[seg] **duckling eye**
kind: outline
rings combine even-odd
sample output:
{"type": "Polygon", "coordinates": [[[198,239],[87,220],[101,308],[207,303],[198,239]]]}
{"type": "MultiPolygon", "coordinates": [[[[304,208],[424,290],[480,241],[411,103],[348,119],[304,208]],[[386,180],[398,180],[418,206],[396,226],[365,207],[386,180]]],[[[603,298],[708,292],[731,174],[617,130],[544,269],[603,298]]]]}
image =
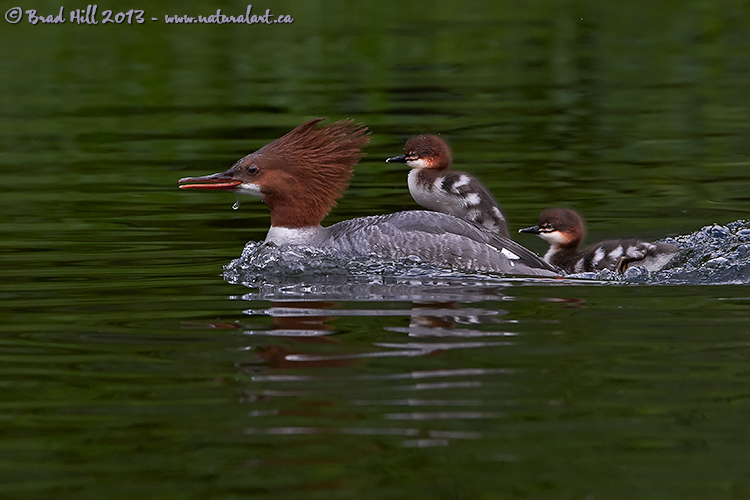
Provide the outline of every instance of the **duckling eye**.
{"type": "Polygon", "coordinates": [[[546,231],[552,231],[553,229],[552,225],[549,223],[543,223],[539,226],[541,230],[546,231]]]}
{"type": "Polygon", "coordinates": [[[247,173],[251,175],[253,175],[257,174],[258,170],[258,169],[255,165],[251,165],[247,167],[247,173]]]}

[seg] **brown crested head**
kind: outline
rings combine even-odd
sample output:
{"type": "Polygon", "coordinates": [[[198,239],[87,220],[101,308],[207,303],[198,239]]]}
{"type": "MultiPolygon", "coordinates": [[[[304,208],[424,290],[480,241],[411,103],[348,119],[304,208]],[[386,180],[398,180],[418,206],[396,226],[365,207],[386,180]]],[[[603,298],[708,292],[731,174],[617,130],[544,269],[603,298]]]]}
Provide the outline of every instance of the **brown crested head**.
{"type": "Polygon", "coordinates": [[[409,139],[404,146],[405,158],[407,163],[419,160],[423,160],[426,164],[426,168],[433,168],[441,170],[449,168],[452,162],[452,155],[449,147],[444,140],[435,135],[424,134],[415,136],[409,139]]]}
{"type": "Polygon", "coordinates": [[[583,221],[579,214],[575,210],[564,208],[552,208],[543,211],[540,215],[538,221],[539,234],[555,232],[556,230],[560,235],[562,245],[578,246],[584,237],[585,229],[583,221]]]}
{"type": "Polygon", "coordinates": [[[318,126],[323,119],[319,118],[304,123],[283,136],[238,161],[226,174],[242,183],[232,191],[241,194],[250,194],[258,197],[268,205],[271,211],[271,225],[278,227],[305,227],[319,224],[333,207],[348,185],[355,166],[362,156],[361,148],[367,144],[370,138],[366,127],[351,120],[343,120],[324,126],[318,126]]]}

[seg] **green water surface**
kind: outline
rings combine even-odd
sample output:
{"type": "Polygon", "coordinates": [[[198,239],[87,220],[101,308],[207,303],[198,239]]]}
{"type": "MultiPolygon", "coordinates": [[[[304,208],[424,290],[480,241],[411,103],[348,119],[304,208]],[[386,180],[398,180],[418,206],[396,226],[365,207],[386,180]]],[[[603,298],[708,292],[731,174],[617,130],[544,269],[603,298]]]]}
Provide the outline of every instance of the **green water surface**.
{"type": "MultiPolygon", "coordinates": [[[[294,23],[266,25],[167,25],[163,16],[246,12],[241,2],[168,2],[146,8],[144,24],[40,24],[0,22],[0,483],[7,498],[530,499],[748,499],[750,292],[746,285],[664,286],[571,282],[555,284],[493,279],[472,282],[380,280],[365,301],[319,291],[293,300],[268,300],[221,277],[222,266],[239,256],[245,241],[263,239],[269,224],[267,208],[252,198],[233,211],[234,195],[178,191],[177,178],[217,172],[311,117],[352,118],[371,127],[373,138],[346,194],[324,223],[413,208],[403,165],[385,163],[412,133],[440,133],[452,146],[456,165],[482,179],[504,208],[512,230],[531,225],[544,207],[567,206],[579,210],[588,221],[589,241],[616,236],[665,237],[750,217],[750,15],[746,2],[435,2],[273,2],[253,5],[254,12],[293,15],[294,23]]],[[[61,4],[42,1],[22,7],[56,15],[61,4]]],[[[116,0],[97,9],[119,12],[140,7],[116,0]]],[[[518,240],[541,254],[543,241],[520,234],[518,240]]],[[[64,4],[66,14],[84,5],[64,4]]]]}

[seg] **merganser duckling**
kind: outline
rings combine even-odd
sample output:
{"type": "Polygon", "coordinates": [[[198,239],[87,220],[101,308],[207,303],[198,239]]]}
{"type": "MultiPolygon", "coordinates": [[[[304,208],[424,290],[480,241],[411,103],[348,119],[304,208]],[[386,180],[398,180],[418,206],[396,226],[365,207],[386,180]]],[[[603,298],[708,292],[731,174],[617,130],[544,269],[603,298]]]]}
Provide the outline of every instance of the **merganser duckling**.
{"type": "Polygon", "coordinates": [[[374,254],[392,258],[416,256],[424,262],[451,266],[458,269],[556,277],[557,271],[535,254],[515,242],[492,233],[473,223],[442,213],[423,211],[411,211],[352,219],[323,228],[321,223],[346,188],[361,154],[360,149],[370,141],[366,126],[346,120],[319,127],[320,118],[304,123],[285,135],[239,160],[228,171],[205,176],[179,179],[180,189],[215,189],[257,197],[269,207],[271,214],[271,226],[265,241],[276,245],[293,244],[328,249],[346,256],[365,256],[374,254]]]}
{"type": "Polygon", "coordinates": [[[408,176],[408,185],[411,194],[416,203],[428,209],[450,214],[479,224],[509,239],[507,222],[498,204],[484,185],[474,177],[464,172],[450,170],[452,159],[450,148],[440,137],[433,135],[418,135],[409,139],[404,146],[405,154],[386,159],[386,162],[406,163],[412,169],[408,176]]]}
{"type": "Polygon", "coordinates": [[[651,243],[635,239],[607,240],[588,247],[579,253],[578,248],[583,239],[585,231],[583,220],[575,210],[560,208],[553,208],[544,211],[540,214],[537,225],[519,230],[519,233],[534,233],[551,244],[550,248],[544,257],[546,261],[568,273],[590,272],[608,269],[623,273],[632,264],[644,267],[651,272],[662,268],[680,251],[676,245],[665,243],[651,243]]]}

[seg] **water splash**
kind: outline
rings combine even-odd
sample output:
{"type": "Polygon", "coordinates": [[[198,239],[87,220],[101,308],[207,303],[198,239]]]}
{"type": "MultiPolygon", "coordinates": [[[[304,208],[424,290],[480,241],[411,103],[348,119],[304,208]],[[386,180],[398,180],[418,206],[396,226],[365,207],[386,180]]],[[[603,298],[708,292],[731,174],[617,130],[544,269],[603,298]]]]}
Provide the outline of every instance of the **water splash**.
{"type": "Polygon", "coordinates": [[[332,250],[292,245],[277,245],[250,241],[245,247],[241,257],[225,265],[223,276],[231,284],[239,284],[255,290],[241,297],[247,300],[309,300],[312,296],[323,297],[327,300],[383,300],[464,301],[470,298],[477,300],[499,300],[506,288],[515,284],[540,283],[559,284],[564,280],[568,285],[577,282],[589,284],[595,282],[586,280],[510,276],[486,273],[472,273],[444,268],[422,262],[416,256],[399,259],[384,259],[376,255],[352,257],[341,255],[332,250]]]}
{"type": "Polygon", "coordinates": [[[687,284],[750,284],[750,220],[739,220],[725,225],[714,224],[703,228],[689,235],[663,240],[676,244],[684,249],[673,261],[667,269],[655,273],[653,277],[660,283],[687,284]]]}
{"type": "Polygon", "coordinates": [[[240,199],[239,201],[239,197],[232,206],[232,209],[236,211],[237,210],[240,208],[241,204],[240,199]]]}
{"type": "Polygon", "coordinates": [[[592,278],[601,280],[656,284],[718,285],[723,284],[750,284],[750,221],[740,220],[724,225],[716,224],[704,227],[694,233],[665,239],[660,241],[675,244],[681,248],[681,252],[661,271],[650,272],[641,267],[630,267],[622,276],[608,270],[595,273],[582,273],[571,276],[582,278],[592,278]]]}
{"type": "Polygon", "coordinates": [[[662,240],[679,246],[682,250],[665,269],[652,273],[641,267],[631,267],[623,275],[607,270],[596,273],[583,273],[566,276],[563,280],[557,279],[525,277],[521,278],[488,273],[471,273],[444,268],[421,261],[417,258],[385,259],[375,255],[351,257],[326,249],[292,245],[277,246],[272,244],[251,242],[246,245],[241,256],[225,266],[224,277],[228,282],[262,289],[269,286],[277,290],[279,286],[286,287],[293,294],[313,291],[338,290],[354,285],[367,285],[368,294],[382,286],[414,286],[423,287],[450,286],[475,284],[508,286],[512,283],[526,283],[559,285],[580,284],[626,284],[631,283],[654,284],[750,284],[750,221],[740,220],[728,224],[707,226],[691,234],[662,240]]]}

